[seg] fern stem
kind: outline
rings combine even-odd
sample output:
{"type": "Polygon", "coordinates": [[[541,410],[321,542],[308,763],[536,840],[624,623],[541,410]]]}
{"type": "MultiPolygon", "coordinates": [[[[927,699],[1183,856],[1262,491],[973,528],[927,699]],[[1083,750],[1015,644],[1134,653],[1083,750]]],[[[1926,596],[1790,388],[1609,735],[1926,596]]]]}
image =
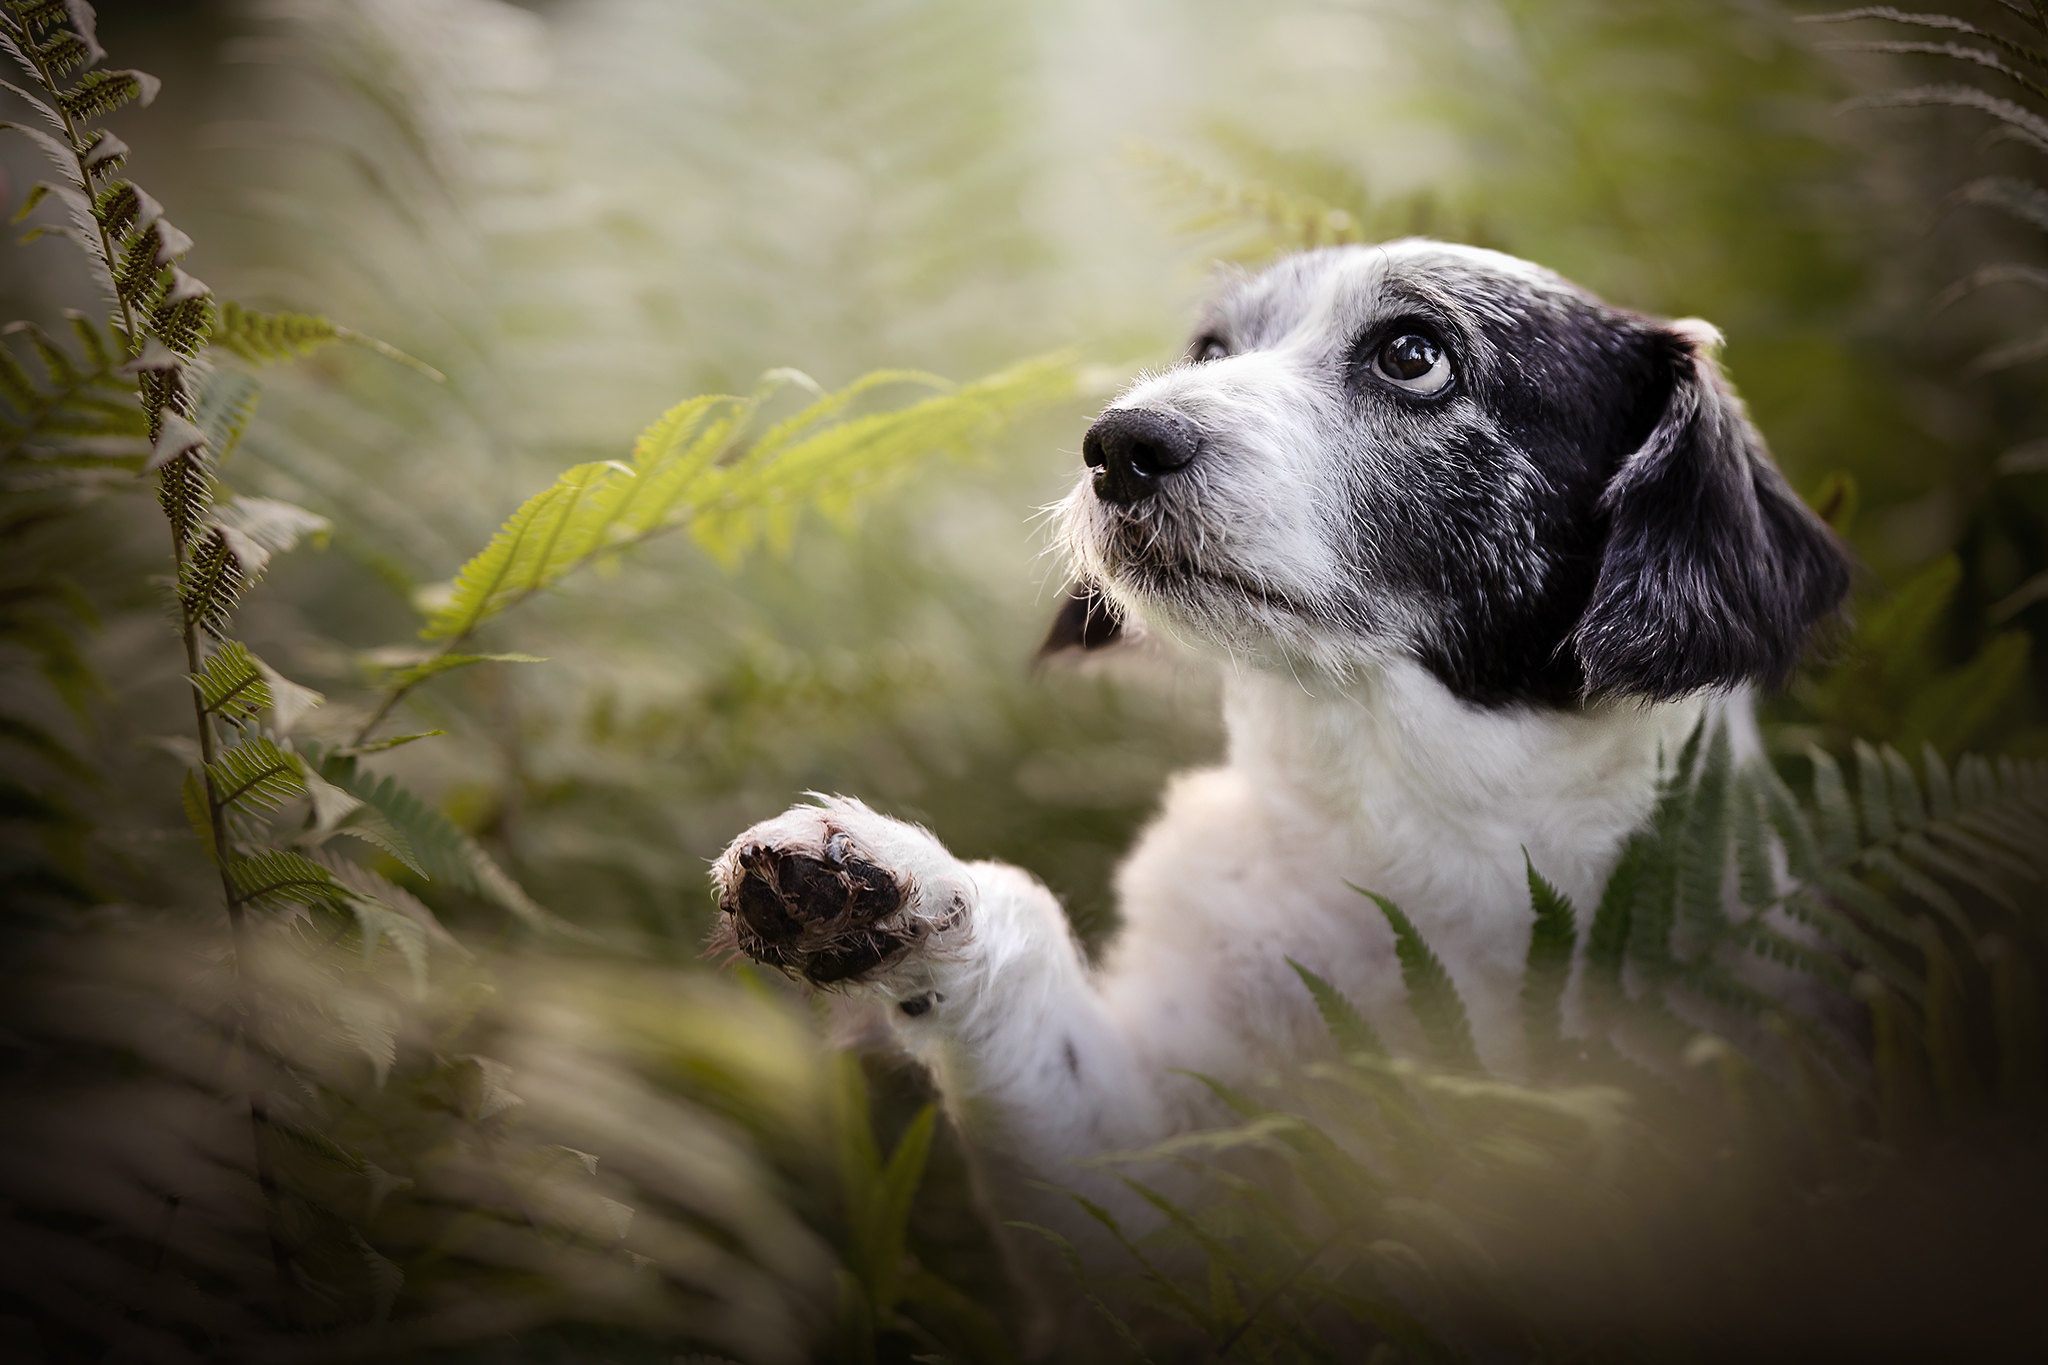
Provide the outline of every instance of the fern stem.
{"type": "MultiPolygon", "coordinates": [[[[247,1056],[250,1027],[258,1015],[244,968],[247,956],[245,914],[228,873],[231,851],[225,825],[226,805],[212,772],[219,745],[203,699],[195,685],[193,694],[195,724],[202,760],[201,779],[207,802],[212,852],[223,892],[230,933],[230,965],[237,1015],[233,1044],[247,1056]]],[[[279,1187],[264,1143],[270,1124],[267,1102],[259,1086],[247,1088],[254,1170],[263,1209],[268,1252],[276,1275],[280,1310],[288,1322],[291,1316],[291,1265],[279,1215],[279,1187]]],[[[35,69],[37,79],[53,98],[77,171],[77,185],[90,204],[92,177],[85,160],[78,122],[63,104],[59,83],[25,25],[10,16],[9,25],[21,38],[20,49],[35,69]]],[[[100,262],[119,313],[123,343],[131,358],[143,350],[143,330],[113,274],[114,244],[97,212],[93,220],[100,247],[100,262]]],[[[195,677],[204,671],[204,648],[197,621],[181,600],[179,629],[188,671],[195,677]]],[[[170,519],[175,581],[182,584],[189,557],[187,540],[175,518],[170,519]]]]}

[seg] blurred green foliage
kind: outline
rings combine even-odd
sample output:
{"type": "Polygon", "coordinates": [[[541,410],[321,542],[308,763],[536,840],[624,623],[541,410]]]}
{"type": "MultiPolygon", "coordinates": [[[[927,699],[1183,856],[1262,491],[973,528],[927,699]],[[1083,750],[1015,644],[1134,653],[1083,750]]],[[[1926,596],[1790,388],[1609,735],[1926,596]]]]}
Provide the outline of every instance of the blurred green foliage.
{"type": "MultiPolygon", "coordinates": [[[[163,425],[137,405],[98,291],[61,240],[26,243],[0,262],[0,302],[44,331],[13,337],[4,389],[0,874],[8,894],[10,1291],[0,1331],[51,1357],[267,1355],[308,1329],[335,1355],[551,1359],[1007,1358],[1024,1315],[969,1197],[960,1148],[911,1071],[871,1057],[867,1088],[820,1039],[853,1031],[774,984],[704,966],[705,862],[737,830],[811,789],[847,791],[1046,878],[1092,944],[1113,928],[1109,874],[1168,773],[1217,752],[1212,683],[1197,671],[1027,672],[1058,587],[1028,517],[1066,485],[1086,411],[1135,368],[1170,361],[1215,257],[1252,264],[1290,246],[1425,232],[1513,250],[1646,312],[1707,317],[1778,460],[1851,539],[1867,568],[1856,620],[1770,713],[1784,776],[1832,811],[1826,754],[1860,741],[2042,755],[2048,548],[2035,201],[2013,187],[2040,169],[2024,123],[1906,92],[1961,84],[2040,112],[2039,88],[1899,39],[1956,36],[1875,22],[1807,27],[1759,0],[1017,6],[938,1],[329,0],[291,6],[101,6],[100,39],[167,81],[150,110],[113,114],[126,162],[192,239],[181,266],[228,298],[188,416],[212,442],[215,507],[303,506],[329,528],[223,610],[251,661],[220,676],[298,741],[286,812],[354,846],[308,913],[280,912],[231,950],[217,872],[191,837],[192,684],[164,615],[164,522],[137,475],[163,425]],[[737,563],[681,536],[530,562],[518,612],[466,614],[439,660],[413,638],[457,572],[528,498],[611,486],[639,431],[684,394],[755,394],[756,375],[789,366],[766,427],[886,366],[963,378],[1078,346],[1082,391],[1008,429],[885,448],[889,493],[819,515],[795,483],[762,531],[775,550],[737,563]],[[253,1046],[234,958],[267,981],[253,1046]],[[958,465],[910,462],[934,443],[991,452],[958,465]]],[[[1330,1210],[1384,1208],[1341,1147],[1420,1100],[1439,1136],[1394,1188],[1471,1211],[1508,1192],[1514,1230],[1547,1226],[1590,1182],[1614,1201],[1574,1244],[1581,1269],[1756,1199],[1886,1186],[1855,1151],[1856,1113],[1811,1120],[1843,1143],[1747,1185],[1671,1181],[1671,1168],[1737,1151],[1750,1063],[1710,1046],[1693,1061],[1722,1088],[1673,1108],[1648,1145],[1615,1147],[1612,1093],[1482,1085],[1373,1059],[1258,1109],[1214,1151],[1288,1143],[1330,1210]]],[[[1905,1049],[1885,1141],[1992,1035],[1984,1094],[2033,1084],[2038,933],[1911,947],[1913,970],[1864,1003],[1876,1046],[1905,1049]]],[[[1227,1197],[1162,1255],[1218,1354],[1287,1357],[1302,1341],[1251,1329],[1330,1229],[1272,1208],[1203,1157],[1227,1197]]],[[[1470,1249],[1423,1198],[1366,1241],[1391,1280],[1313,1274],[1370,1348],[1432,1357],[1446,1336],[1389,1304],[1501,1302],[1454,1286],[1470,1249]]],[[[1713,1266],[1758,1244],[1724,1220],[1645,1309],[1648,1337],[1594,1342],[1626,1354],[1713,1313],[1713,1266]]],[[[14,206],[48,169],[14,136],[1,152],[14,206]]],[[[1986,0],[1969,17],[2046,46],[2027,15],[1986,0]]],[[[1320,997],[1342,1052],[1369,1053],[1331,993],[1320,997]]],[[[904,411],[892,398],[831,431],[904,411]]]]}

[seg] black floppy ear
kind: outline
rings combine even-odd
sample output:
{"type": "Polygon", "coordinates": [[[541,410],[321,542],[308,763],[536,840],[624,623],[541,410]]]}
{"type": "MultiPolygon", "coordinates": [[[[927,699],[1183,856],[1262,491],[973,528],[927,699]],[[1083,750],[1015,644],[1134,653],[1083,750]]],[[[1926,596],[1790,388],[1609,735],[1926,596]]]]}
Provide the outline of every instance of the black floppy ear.
{"type": "Polygon", "coordinates": [[[1125,619],[1120,611],[1094,582],[1084,579],[1070,587],[1060,609],[1036,655],[1036,662],[1041,663],[1054,656],[1073,650],[1092,652],[1118,643],[1127,637],[1125,619]]]}
{"type": "Polygon", "coordinates": [[[1789,677],[1814,626],[1839,609],[1849,589],[1850,559],[1835,535],[1790,489],[1709,352],[1719,335],[1703,323],[1688,320],[1658,329],[1654,338],[1671,389],[1661,418],[1640,448],[1625,460],[1602,496],[1609,524],[1596,587],[1572,638],[1590,696],[1626,694],[1669,700],[1701,689],[1742,683],[1781,684],[1789,677]]]}

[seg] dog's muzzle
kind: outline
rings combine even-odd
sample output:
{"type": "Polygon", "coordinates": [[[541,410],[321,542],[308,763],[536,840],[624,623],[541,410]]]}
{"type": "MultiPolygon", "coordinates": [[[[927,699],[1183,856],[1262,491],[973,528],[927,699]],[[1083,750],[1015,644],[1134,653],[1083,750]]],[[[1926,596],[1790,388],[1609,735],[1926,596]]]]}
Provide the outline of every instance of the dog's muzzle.
{"type": "Polygon", "coordinates": [[[1175,414],[1135,407],[1106,411],[1089,429],[1083,441],[1083,462],[1094,471],[1092,490],[1102,501],[1127,506],[1151,497],[1169,476],[1191,463],[1199,452],[1200,436],[1192,424],[1175,414]]]}

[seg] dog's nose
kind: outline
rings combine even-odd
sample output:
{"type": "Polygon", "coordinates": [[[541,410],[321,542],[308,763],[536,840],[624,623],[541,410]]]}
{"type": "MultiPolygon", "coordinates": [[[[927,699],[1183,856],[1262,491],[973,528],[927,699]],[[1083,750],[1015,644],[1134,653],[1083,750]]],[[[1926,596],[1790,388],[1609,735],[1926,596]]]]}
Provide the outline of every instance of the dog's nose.
{"type": "Polygon", "coordinates": [[[1097,496],[1108,502],[1127,505],[1150,497],[1167,476],[1190,463],[1198,452],[1199,436],[1192,424],[1174,414],[1146,409],[1111,409],[1096,420],[1083,439],[1083,462],[1094,471],[1093,487],[1097,496]]]}

